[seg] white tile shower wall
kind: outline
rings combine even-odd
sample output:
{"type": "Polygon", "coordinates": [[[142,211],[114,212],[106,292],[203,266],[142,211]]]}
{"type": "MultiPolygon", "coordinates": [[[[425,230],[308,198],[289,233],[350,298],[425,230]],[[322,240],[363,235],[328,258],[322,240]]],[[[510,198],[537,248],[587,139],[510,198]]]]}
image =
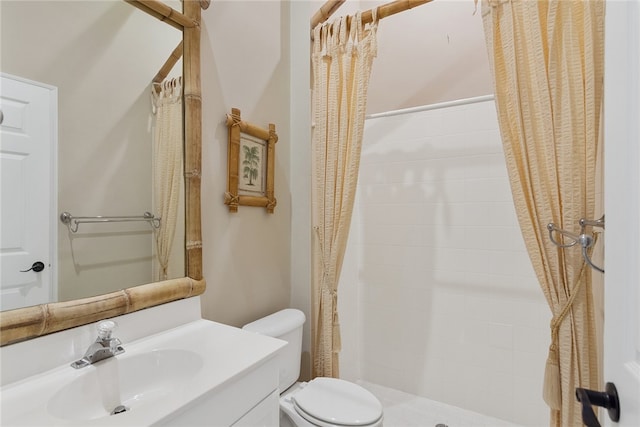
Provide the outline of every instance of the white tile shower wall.
{"type": "Polygon", "coordinates": [[[493,100],[366,120],[358,193],[349,242],[340,282],[340,314],[342,330],[341,376],[346,379],[368,381],[524,425],[548,425],[548,411],[542,400],[542,382],[549,336],[548,327],[550,315],[527,255],[513,205],[493,100]]]}

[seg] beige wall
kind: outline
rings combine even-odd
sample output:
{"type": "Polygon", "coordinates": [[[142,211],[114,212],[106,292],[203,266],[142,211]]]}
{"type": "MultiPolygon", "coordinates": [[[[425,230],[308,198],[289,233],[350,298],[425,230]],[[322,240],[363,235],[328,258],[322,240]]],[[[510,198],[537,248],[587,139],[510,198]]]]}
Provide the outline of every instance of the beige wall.
{"type": "MultiPolygon", "coordinates": [[[[58,184],[58,212],[67,211],[76,216],[115,215],[140,215],[145,211],[151,211],[151,115],[149,89],[150,82],[180,40],[180,32],[121,1],[1,1],[0,5],[1,17],[1,71],[59,87],[58,184]]],[[[152,233],[145,223],[107,225],[81,225],[81,233],[69,235],[66,227],[58,221],[59,279],[60,300],[65,300],[103,293],[122,288],[152,281],[152,233]]],[[[182,276],[185,272],[181,269],[175,276],[182,276]]]]}
{"type": "Polygon", "coordinates": [[[311,97],[309,75],[310,77],[309,17],[316,11],[316,5],[306,1],[291,2],[290,26],[291,54],[290,72],[291,86],[290,100],[291,108],[291,139],[298,142],[291,145],[291,158],[295,160],[291,162],[290,174],[293,178],[290,183],[292,196],[291,243],[291,306],[303,310],[307,317],[303,335],[303,351],[301,367],[301,377],[306,380],[310,377],[310,318],[311,300],[310,296],[311,278],[311,259],[310,255],[311,241],[311,138],[310,113],[311,97]]]}
{"type": "Polygon", "coordinates": [[[291,257],[290,242],[291,236],[290,151],[292,142],[290,137],[288,20],[289,6],[287,2],[263,1],[223,1],[214,1],[203,14],[202,49],[203,144],[202,209],[204,275],[207,281],[207,289],[202,298],[203,317],[238,326],[282,308],[289,307],[291,287],[290,273],[291,257]],[[222,201],[227,183],[227,132],[225,116],[233,107],[241,109],[242,119],[266,128],[270,122],[275,124],[279,139],[276,145],[275,190],[277,205],[273,214],[268,214],[264,208],[240,206],[237,213],[230,213],[222,201]]]}
{"type": "MultiPolygon", "coordinates": [[[[369,114],[491,94],[493,91],[485,44],[480,11],[475,12],[474,0],[437,0],[380,20],[378,28],[378,55],[373,64],[367,108],[369,114]]],[[[348,0],[335,15],[354,13],[358,10],[367,10],[389,2],[385,0],[348,0]]]]}

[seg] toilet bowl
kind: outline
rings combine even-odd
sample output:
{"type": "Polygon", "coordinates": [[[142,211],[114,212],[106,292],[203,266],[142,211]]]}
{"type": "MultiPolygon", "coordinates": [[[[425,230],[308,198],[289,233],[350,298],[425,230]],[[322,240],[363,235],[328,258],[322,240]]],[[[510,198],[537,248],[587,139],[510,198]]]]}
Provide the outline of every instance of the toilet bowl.
{"type": "Polygon", "coordinates": [[[296,383],[294,390],[283,393],[280,398],[281,418],[281,427],[289,426],[302,427],[320,426],[325,427],[359,426],[376,427],[382,426],[383,414],[381,404],[375,396],[365,389],[353,383],[339,379],[319,377],[307,383],[296,383]]]}
{"type": "Polygon", "coordinates": [[[359,385],[340,379],[319,377],[307,382],[296,382],[300,372],[300,360],[302,341],[302,327],[306,318],[301,311],[293,309],[285,309],[244,326],[245,330],[270,336],[284,340],[288,343],[277,355],[280,372],[280,427],[356,427],[382,427],[383,416],[382,405],[374,395],[359,385]]]}

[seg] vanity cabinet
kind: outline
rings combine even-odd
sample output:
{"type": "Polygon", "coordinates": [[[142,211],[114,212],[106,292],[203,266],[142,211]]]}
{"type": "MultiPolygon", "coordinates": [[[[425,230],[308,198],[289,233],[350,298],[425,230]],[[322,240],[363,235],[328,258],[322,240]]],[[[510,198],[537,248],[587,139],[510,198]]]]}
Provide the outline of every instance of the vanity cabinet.
{"type": "Polygon", "coordinates": [[[275,391],[252,409],[234,424],[233,427],[268,427],[266,426],[278,427],[279,423],[279,395],[278,391],[275,391]]]}
{"type": "Polygon", "coordinates": [[[278,427],[279,419],[278,365],[273,357],[265,363],[255,367],[245,374],[216,389],[189,405],[157,424],[163,426],[212,426],[255,427],[278,427]]]}

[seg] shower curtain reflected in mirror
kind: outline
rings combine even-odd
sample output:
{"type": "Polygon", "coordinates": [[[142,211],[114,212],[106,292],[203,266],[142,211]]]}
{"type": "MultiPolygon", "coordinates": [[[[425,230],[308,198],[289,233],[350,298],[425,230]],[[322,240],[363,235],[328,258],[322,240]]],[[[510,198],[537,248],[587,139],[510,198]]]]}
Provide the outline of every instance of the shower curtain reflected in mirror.
{"type": "Polygon", "coordinates": [[[166,280],[170,275],[169,269],[176,227],[179,216],[182,196],[181,189],[183,182],[182,176],[183,166],[182,160],[183,146],[182,86],[182,77],[162,81],[151,89],[153,109],[155,116],[155,126],[153,134],[153,182],[154,210],[161,218],[160,227],[155,230],[155,247],[156,257],[159,266],[154,274],[154,280],[166,280]]]}

